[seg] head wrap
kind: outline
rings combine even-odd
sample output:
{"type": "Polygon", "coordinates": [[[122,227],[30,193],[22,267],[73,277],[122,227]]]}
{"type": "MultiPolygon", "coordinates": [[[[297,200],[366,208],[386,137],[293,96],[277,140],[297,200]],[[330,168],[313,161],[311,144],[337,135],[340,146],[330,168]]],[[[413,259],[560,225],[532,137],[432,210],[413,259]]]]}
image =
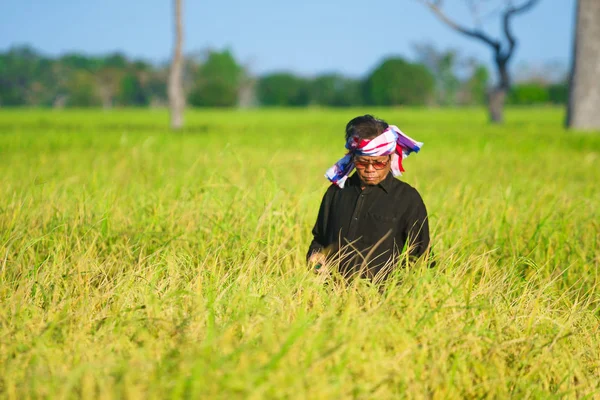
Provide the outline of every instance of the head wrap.
{"type": "Polygon", "coordinates": [[[355,167],[353,160],[353,156],[378,156],[391,155],[391,169],[394,176],[400,176],[404,170],[402,164],[402,160],[407,157],[410,153],[419,151],[423,144],[414,140],[406,135],[396,126],[390,125],[385,131],[375,138],[371,140],[367,139],[361,139],[357,136],[353,136],[349,138],[345,146],[348,151],[346,155],[326,171],[325,177],[341,188],[343,188],[348,177],[355,167]]]}

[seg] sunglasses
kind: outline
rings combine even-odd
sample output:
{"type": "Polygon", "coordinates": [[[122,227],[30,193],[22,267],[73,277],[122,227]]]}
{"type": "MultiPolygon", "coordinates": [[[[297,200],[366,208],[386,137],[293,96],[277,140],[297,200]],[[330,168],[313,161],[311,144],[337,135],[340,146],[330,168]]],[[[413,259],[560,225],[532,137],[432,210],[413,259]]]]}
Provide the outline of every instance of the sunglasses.
{"type": "Polygon", "coordinates": [[[363,161],[354,160],[355,167],[358,169],[366,169],[368,165],[372,165],[375,170],[381,170],[385,168],[388,164],[390,160],[384,161],[373,161],[369,162],[363,161]]]}

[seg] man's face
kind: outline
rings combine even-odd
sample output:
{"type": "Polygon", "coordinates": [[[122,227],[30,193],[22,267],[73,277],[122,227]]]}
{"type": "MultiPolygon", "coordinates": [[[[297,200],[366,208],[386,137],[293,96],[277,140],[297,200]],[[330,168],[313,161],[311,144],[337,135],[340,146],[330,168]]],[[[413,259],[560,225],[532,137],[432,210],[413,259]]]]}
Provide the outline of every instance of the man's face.
{"type": "Polygon", "coordinates": [[[354,156],[354,162],[361,182],[366,185],[376,185],[385,179],[391,168],[390,159],[390,155],[386,156],[354,156]]]}

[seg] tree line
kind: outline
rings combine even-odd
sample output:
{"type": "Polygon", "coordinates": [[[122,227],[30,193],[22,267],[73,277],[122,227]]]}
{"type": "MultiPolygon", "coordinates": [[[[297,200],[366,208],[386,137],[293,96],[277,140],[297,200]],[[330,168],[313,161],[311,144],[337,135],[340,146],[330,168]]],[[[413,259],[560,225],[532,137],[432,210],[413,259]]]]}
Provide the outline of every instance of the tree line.
{"type": "MultiPolygon", "coordinates": [[[[316,106],[345,107],[366,105],[379,106],[439,106],[484,105],[490,86],[489,72],[486,67],[473,60],[463,59],[457,51],[438,51],[430,45],[416,46],[416,62],[397,56],[385,59],[363,78],[355,78],[336,73],[323,74],[308,78],[289,72],[276,72],[254,77],[229,51],[208,51],[200,55],[184,57],[183,65],[183,84],[187,105],[193,107],[316,106]]],[[[73,53],[55,57],[48,57],[29,47],[16,47],[0,53],[0,107],[22,106],[41,107],[165,107],[168,103],[167,85],[169,76],[169,64],[158,65],[139,60],[131,59],[120,53],[96,56],[73,53]]],[[[553,84],[538,80],[513,85],[507,101],[513,104],[566,103],[568,89],[565,83],[553,84]]]]}

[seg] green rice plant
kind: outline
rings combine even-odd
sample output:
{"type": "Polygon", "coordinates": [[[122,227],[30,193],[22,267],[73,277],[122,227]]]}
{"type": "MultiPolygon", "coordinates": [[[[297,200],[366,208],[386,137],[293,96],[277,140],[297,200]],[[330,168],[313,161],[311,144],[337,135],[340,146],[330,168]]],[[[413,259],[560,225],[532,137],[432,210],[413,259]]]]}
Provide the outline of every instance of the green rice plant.
{"type": "Polygon", "coordinates": [[[553,108],[508,109],[506,126],[488,126],[484,110],[401,109],[190,111],[183,132],[169,133],[164,110],[76,111],[0,110],[0,396],[4,398],[379,398],[600,398],[600,278],[600,136],[563,131],[563,112],[553,108]],[[384,288],[359,280],[347,284],[314,276],[305,266],[305,255],[319,203],[327,185],[322,173],[343,154],[343,127],[350,118],[369,111],[401,127],[409,135],[426,143],[421,153],[408,158],[404,179],[420,191],[428,207],[437,267],[430,269],[419,263],[397,271],[384,288]]]}

